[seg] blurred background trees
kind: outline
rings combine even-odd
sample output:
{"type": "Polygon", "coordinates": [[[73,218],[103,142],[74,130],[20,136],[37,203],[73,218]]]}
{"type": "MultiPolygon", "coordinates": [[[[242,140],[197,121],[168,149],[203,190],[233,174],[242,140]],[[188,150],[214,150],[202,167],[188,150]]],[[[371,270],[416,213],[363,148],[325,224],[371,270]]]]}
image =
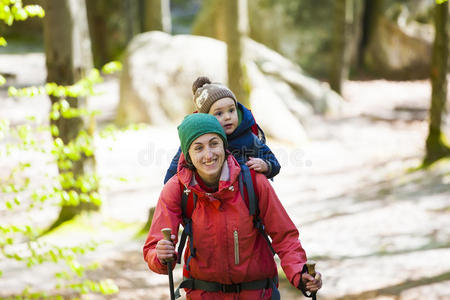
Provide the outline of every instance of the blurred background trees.
{"type": "MultiPolygon", "coordinates": [[[[85,0],[46,0],[43,7],[46,12],[44,20],[44,38],[47,73],[47,82],[63,86],[71,86],[86,77],[93,66],[85,0]]],[[[93,131],[88,128],[95,128],[94,119],[85,120],[83,116],[77,115],[64,114],[50,118],[51,124],[55,126],[57,132],[56,139],[60,139],[65,146],[74,145],[82,133],[92,140],[93,131]]],[[[94,176],[95,172],[95,158],[92,150],[89,156],[82,152],[77,159],[72,160],[68,165],[58,161],[60,177],[66,179],[71,177],[71,181],[76,182],[85,177],[94,176]]],[[[78,205],[63,205],[59,217],[51,227],[55,227],[72,218],[84,210],[95,210],[100,208],[92,202],[80,201],[78,205]]],[[[69,95],[60,96],[50,95],[52,106],[62,106],[62,103],[68,103],[68,109],[87,109],[86,97],[69,95]]],[[[68,193],[73,190],[78,194],[82,193],[81,188],[62,181],[62,185],[68,193]]],[[[98,188],[92,187],[89,192],[95,192],[98,188]]]]}

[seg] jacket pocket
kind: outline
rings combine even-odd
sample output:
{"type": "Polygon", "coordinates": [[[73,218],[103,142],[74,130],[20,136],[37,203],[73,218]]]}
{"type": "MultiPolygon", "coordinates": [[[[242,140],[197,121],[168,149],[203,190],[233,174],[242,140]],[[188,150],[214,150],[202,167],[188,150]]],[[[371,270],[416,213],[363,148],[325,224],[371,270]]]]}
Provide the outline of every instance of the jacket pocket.
{"type": "Polygon", "coordinates": [[[234,248],[235,264],[238,265],[239,263],[239,240],[238,233],[237,229],[234,229],[233,235],[234,239],[234,248]]]}

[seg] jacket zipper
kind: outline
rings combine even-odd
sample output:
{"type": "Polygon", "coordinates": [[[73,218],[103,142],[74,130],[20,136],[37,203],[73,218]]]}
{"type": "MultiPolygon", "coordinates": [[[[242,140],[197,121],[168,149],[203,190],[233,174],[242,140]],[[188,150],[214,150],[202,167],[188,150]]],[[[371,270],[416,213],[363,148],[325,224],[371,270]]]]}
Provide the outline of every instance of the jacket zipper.
{"type": "Polygon", "coordinates": [[[233,234],[234,236],[234,246],[235,264],[238,265],[239,263],[239,244],[238,233],[237,229],[235,229],[233,234]]]}

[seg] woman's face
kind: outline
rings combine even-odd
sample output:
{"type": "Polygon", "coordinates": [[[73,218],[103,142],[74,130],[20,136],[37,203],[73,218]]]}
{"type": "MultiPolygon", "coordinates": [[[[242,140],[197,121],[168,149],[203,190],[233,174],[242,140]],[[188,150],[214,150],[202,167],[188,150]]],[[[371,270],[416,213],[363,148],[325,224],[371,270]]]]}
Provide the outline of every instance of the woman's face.
{"type": "Polygon", "coordinates": [[[225,158],[225,153],[223,141],[216,133],[207,133],[194,140],[190,147],[188,152],[193,164],[195,167],[198,174],[206,184],[213,185],[217,184],[219,179],[222,168],[225,158]]]}
{"type": "Polygon", "coordinates": [[[214,115],[218,120],[227,135],[229,135],[234,132],[238,125],[238,116],[235,103],[233,99],[228,97],[229,98],[223,98],[214,102],[212,106],[210,107],[209,114],[214,115]]]}

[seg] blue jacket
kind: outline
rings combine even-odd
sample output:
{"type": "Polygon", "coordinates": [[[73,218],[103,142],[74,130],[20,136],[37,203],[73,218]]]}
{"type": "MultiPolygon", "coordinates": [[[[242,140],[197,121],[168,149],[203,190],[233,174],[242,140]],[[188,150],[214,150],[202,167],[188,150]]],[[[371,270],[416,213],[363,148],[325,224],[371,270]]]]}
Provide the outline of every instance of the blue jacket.
{"type": "MultiPolygon", "coordinates": [[[[268,146],[259,139],[256,135],[252,133],[252,126],[255,125],[255,121],[251,112],[244,106],[238,102],[238,109],[240,109],[242,113],[242,119],[240,123],[233,133],[227,136],[228,144],[228,149],[236,159],[240,165],[245,164],[249,157],[262,158],[269,166],[269,171],[265,174],[267,178],[272,178],[278,174],[281,167],[277,159],[268,146]]],[[[177,173],[178,162],[181,152],[181,148],[179,148],[172,161],[166,173],[164,183],[166,183],[171,177],[177,173]]]]}

